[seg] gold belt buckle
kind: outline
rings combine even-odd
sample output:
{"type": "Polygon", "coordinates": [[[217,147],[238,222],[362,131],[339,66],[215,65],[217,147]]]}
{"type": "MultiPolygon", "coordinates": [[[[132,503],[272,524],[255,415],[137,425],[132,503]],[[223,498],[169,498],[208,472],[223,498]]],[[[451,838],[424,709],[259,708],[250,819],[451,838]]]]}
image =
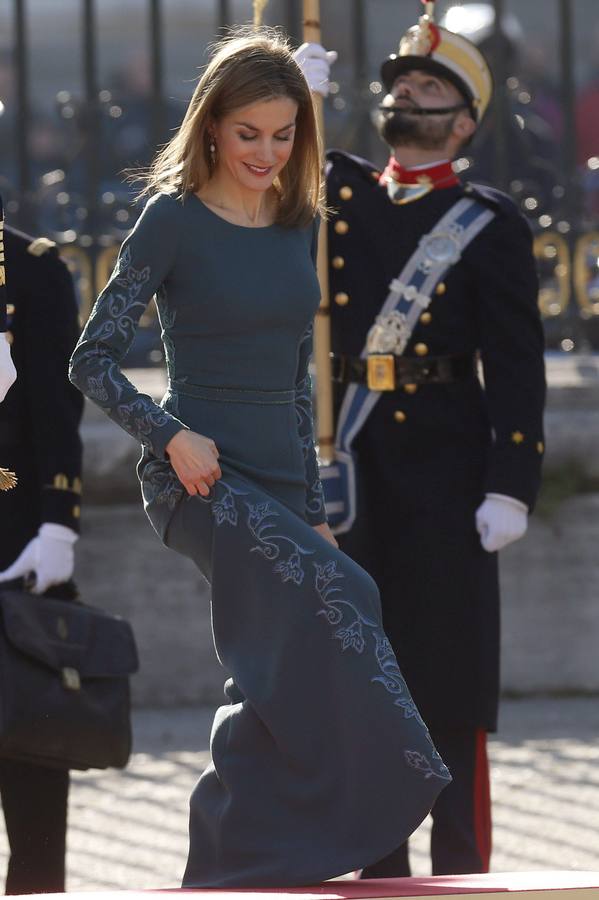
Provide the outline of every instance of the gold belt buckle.
{"type": "Polygon", "coordinates": [[[396,389],[395,366],[395,356],[391,354],[372,354],[367,357],[367,385],[369,390],[376,391],[392,391],[396,389]]]}

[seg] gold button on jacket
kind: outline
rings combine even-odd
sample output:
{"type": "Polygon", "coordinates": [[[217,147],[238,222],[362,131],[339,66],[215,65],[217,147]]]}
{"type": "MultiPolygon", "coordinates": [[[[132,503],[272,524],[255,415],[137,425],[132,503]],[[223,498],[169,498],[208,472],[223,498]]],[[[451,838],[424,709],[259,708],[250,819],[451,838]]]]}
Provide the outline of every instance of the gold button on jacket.
{"type": "Polygon", "coordinates": [[[394,419],[397,423],[403,423],[406,421],[407,417],[405,413],[401,410],[396,410],[393,415],[394,419]]]}
{"type": "Polygon", "coordinates": [[[419,356],[425,356],[429,353],[429,349],[427,345],[423,343],[416,344],[414,349],[416,354],[419,356]]]}
{"type": "Polygon", "coordinates": [[[344,292],[338,292],[334,298],[336,304],[340,306],[346,306],[349,302],[349,295],[344,292]]]}
{"type": "Polygon", "coordinates": [[[344,220],[339,220],[334,224],[334,229],[337,234],[344,235],[349,231],[349,224],[344,220]]]}

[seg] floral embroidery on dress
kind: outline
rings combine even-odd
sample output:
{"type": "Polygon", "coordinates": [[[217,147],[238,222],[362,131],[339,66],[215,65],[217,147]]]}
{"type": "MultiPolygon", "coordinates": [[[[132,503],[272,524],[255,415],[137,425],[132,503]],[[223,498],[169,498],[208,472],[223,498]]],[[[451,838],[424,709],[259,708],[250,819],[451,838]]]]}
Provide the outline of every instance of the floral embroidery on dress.
{"type": "Polygon", "coordinates": [[[147,299],[139,299],[143,289],[150,278],[151,271],[149,265],[137,270],[131,263],[131,248],[126,247],[117,261],[109,286],[100,296],[94,307],[88,324],[87,337],[99,342],[109,340],[117,331],[126,342],[132,340],[137,322],[147,303],[147,299]],[[137,306],[140,312],[131,315],[137,306]]]}
{"type": "Polygon", "coordinates": [[[375,655],[381,674],[374,677],[373,681],[380,683],[391,693],[397,696],[394,704],[404,709],[405,718],[417,717],[420,724],[424,724],[411,697],[404,697],[407,692],[407,687],[400,670],[392,647],[385,633],[379,629],[375,634],[375,655]]]}
{"type": "Polygon", "coordinates": [[[311,354],[313,334],[313,327],[312,322],[303,334],[299,344],[299,357],[301,362],[295,389],[295,406],[298,434],[304,460],[306,475],[306,513],[311,517],[320,517],[324,510],[324,497],[319,475],[318,466],[314,444],[313,412],[312,403],[312,387],[308,367],[311,354]]]}
{"type": "MultiPolygon", "coordinates": [[[[272,568],[281,578],[284,583],[290,581],[298,585],[302,585],[305,575],[301,560],[302,556],[311,555],[313,551],[307,550],[285,535],[273,533],[279,514],[268,500],[255,503],[244,501],[247,511],[246,524],[250,532],[257,542],[250,552],[258,552],[266,559],[277,564],[272,568]],[[290,554],[286,558],[280,559],[284,545],[290,545],[290,554]]],[[[239,520],[239,514],[235,501],[235,496],[247,496],[247,492],[237,490],[221,479],[215,486],[215,495],[219,496],[212,501],[212,511],[218,526],[226,522],[236,527],[239,520]]]]}
{"type": "Polygon", "coordinates": [[[170,464],[159,460],[152,460],[145,466],[142,483],[144,498],[147,503],[155,502],[166,505],[172,511],[186,492],[170,464]]]}
{"type": "Polygon", "coordinates": [[[259,543],[252,548],[250,552],[258,552],[271,561],[278,560],[281,554],[281,542],[291,545],[291,553],[287,559],[279,561],[274,567],[274,571],[281,576],[283,582],[292,581],[298,585],[302,585],[305,575],[301,562],[301,557],[312,553],[299,545],[289,537],[271,532],[276,526],[276,521],[279,517],[279,513],[272,509],[271,505],[268,501],[255,504],[245,503],[248,510],[247,525],[251,533],[259,543]]]}
{"type": "Polygon", "coordinates": [[[302,568],[299,549],[295,549],[291,554],[287,560],[278,563],[273,570],[281,575],[283,582],[292,581],[297,585],[301,585],[304,579],[305,573],[302,568]]]}
{"type": "Polygon", "coordinates": [[[156,293],[155,300],[161,326],[161,337],[164,348],[167,372],[170,378],[175,378],[175,347],[174,342],[169,332],[173,329],[176,319],[176,310],[169,310],[167,303],[167,294],[165,286],[163,284],[156,293]]]}
{"type": "MultiPolygon", "coordinates": [[[[415,769],[427,779],[434,777],[449,781],[451,780],[451,775],[448,768],[444,763],[440,762],[439,771],[436,771],[427,756],[418,751],[404,750],[404,757],[408,765],[415,769]]],[[[433,746],[433,756],[440,761],[441,757],[433,746]]],[[[432,745],[432,740],[427,732],[426,736],[432,745]]]]}
{"type": "MultiPolygon", "coordinates": [[[[315,615],[324,617],[334,629],[333,637],[340,642],[342,652],[350,650],[362,655],[367,648],[369,635],[374,641],[373,653],[378,671],[371,678],[371,683],[380,683],[394,698],[394,705],[401,709],[405,719],[415,718],[424,731],[426,737],[431,744],[431,755],[440,762],[438,773],[427,757],[419,751],[407,750],[405,756],[407,764],[428,778],[434,776],[448,781],[451,777],[435,748],[404,681],[392,648],[378,620],[363,613],[343,595],[344,572],[339,571],[335,560],[329,560],[324,563],[313,562],[315,574],[315,588],[322,605],[315,615]]],[[[270,562],[276,562],[272,569],[285,582],[289,581],[299,586],[304,582],[306,573],[301,558],[316,552],[302,547],[290,537],[275,532],[281,515],[270,500],[261,499],[257,502],[243,500],[247,510],[246,525],[256,544],[250,548],[250,552],[257,552],[270,562]],[[291,548],[289,555],[281,560],[282,548],[288,544],[291,548]]],[[[217,525],[228,524],[238,526],[239,514],[235,496],[249,497],[249,492],[236,489],[220,478],[215,487],[211,501],[213,514],[217,525]]]]}
{"type": "Polygon", "coordinates": [[[324,509],[324,493],[320,477],[317,477],[308,488],[308,493],[306,505],[307,512],[313,515],[319,515],[324,509]]]}
{"type": "Polygon", "coordinates": [[[117,416],[124,428],[142,444],[151,447],[150,436],[154,428],[166,425],[170,420],[166,414],[156,411],[159,407],[155,407],[151,401],[147,402],[142,396],[138,396],[131,403],[118,405],[116,412],[117,416]]]}
{"type": "MultiPolygon", "coordinates": [[[[374,655],[380,673],[371,678],[371,682],[382,684],[387,691],[395,696],[394,704],[403,710],[404,718],[415,718],[425,731],[428,740],[432,743],[430,736],[405,683],[391,645],[378,621],[365,616],[355,605],[343,596],[343,585],[344,574],[338,570],[336,561],[331,560],[323,565],[314,562],[316,591],[324,607],[316,613],[325,617],[329,624],[336,626],[333,637],[341,641],[342,652],[350,649],[362,655],[366,647],[365,631],[369,631],[374,641],[374,655]]],[[[411,767],[416,768],[428,777],[435,776],[445,779],[450,778],[448,770],[441,763],[440,772],[436,772],[426,757],[416,751],[406,751],[406,760],[411,767]]],[[[439,754],[435,751],[433,746],[434,756],[440,760],[439,754]]]]}
{"type": "MultiPolygon", "coordinates": [[[[369,629],[375,638],[375,657],[380,664],[378,649],[382,641],[379,632],[378,622],[366,616],[351,602],[344,598],[342,584],[345,575],[337,570],[337,562],[332,560],[322,565],[314,563],[316,572],[315,581],[316,591],[323,605],[322,609],[318,610],[317,615],[323,615],[331,625],[339,626],[333,633],[333,637],[341,641],[342,650],[352,649],[361,655],[366,647],[365,629],[369,629]]],[[[372,682],[381,681],[389,691],[388,684],[379,676],[374,676],[372,682]]]]}
{"type": "Polygon", "coordinates": [[[217,483],[212,494],[208,499],[212,504],[212,513],[216,521],[217,526],[227,523],[233,526],[237,526],[238,522],[238,511],[235,502],[234,496],[245,496],[247,492],[237,490],[225,482],[221,479],[217,483]],[[222,495],[216,500],[215,497],[217,493],[221,493],[220,488],[223,489],[222,495]]]}
{"type": "Polygon", "coordinates": [[[365,642],[361,620],[354,620],[349,626],[337,629],[334,636],[342,641],[342,649],[345,650],[351,647],[359,653],[362,653],[365,647],[365,642]]]}
{"type": "Polygon", "coordinates": [[[99,403],[106,402],[109,398],[108,393],[104,385],[105,372],[101,372],[98,376],[87,376],[87,388],[86,393],[89,398],[99,403]]]}
{"type": "Polygon", "coordinates": [[[271,520],[279,515],[272,510],[270,502],[262,502],[255,504],[246,503],[248,510],[247,525],[253,536],[257,539],[259,543],[252,551],[258,550],[266,559],[275,560],[279,554],[279,549],[277,544],[269,541],[266,537],[266,533],[269,528],[274,527],[274,523],[271,520]]]}
{"type": "MultiPolygon", "coordinates": [[[[122,249],[109,282],[97,301],[75,351],[71,368],[71,379],[115,421],[141,443],[155,453],[152,438],[154,433],[173,422],[172,416],[160,407],[148,396],[139,393],[123,374],[118,363],[126,354],[134,338],[138,321],[153,293],[151,282],[152,271],[149,265],[135,266],[131,246],[127,243],[122,249]]],[[[165,329],[173,328],[174,314],[165,313],[165,329]]]]}

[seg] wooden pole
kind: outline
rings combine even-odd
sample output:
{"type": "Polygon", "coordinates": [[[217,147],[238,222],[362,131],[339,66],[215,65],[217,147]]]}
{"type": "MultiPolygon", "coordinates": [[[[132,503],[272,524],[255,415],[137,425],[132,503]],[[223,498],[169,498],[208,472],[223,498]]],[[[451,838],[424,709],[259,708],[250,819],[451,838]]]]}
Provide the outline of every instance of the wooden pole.
{"type": "Polygon", "coordinates": [[[262,21],[263,15],[265,9],[268,4],[269,0],[253,0],[253,22],[254,28],[258,28],[262,25],[262,21]]]}
{"type": "MultiPolygon", "coordinates": [[[[318,255],[318,262],[317,266],[321,292],[321,303],[316,317],[314,337],[314,356],[316,367],[316,377],[317,433],[320,462],[326,465],[333,461],[334,433],[332,378],[330,351],[331,347],[330,328],[330,304],[328,284],[328,247],[326,222],[322,222],[319,234],[318,255]]],[[[321,43],[320,8],[319,0],[303,0],[303,36],[305,42],[321,43]]],[[[318,93],[314,96],[319,134],[324,145],[324,126],[323,99],[318,93]]]]}

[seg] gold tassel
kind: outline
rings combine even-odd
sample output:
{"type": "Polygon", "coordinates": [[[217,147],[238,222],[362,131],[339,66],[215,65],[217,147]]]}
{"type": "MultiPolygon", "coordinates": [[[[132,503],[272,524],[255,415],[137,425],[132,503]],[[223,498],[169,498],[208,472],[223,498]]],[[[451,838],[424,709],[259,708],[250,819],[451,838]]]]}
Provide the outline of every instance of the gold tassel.
{"type": "Polygon", "coordinates": [[[262,23],[263,14],[265,9],[268,4],[268,0],[253,0],[253,19],[254,19],[253,23],[255,28],[261,27],[262,23]]]}
{"type": "Polygon", "coordinates": [[[5,491],[9,490],[15,487],[17,483],[17,479],[16,474],[4,468],[0,467],[0,490],[5,491]]]}

